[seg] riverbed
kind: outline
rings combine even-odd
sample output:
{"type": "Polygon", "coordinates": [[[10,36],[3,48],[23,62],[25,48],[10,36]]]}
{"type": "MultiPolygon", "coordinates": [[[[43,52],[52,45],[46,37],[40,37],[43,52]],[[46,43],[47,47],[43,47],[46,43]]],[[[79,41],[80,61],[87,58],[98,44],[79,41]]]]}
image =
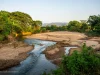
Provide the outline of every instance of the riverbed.
{"type": "MultiPolygon", "coordinates": [[[[59,67],[58,66],[52,63],[50,59],[49,61],[45,56],[45,54],[41,53],[49,46],[51,46],[57,43],[52,41],[47,41],[32,39],[26,39],[24,42],[30,45],[34,45],[34,49],[33,49],[29,52],[28,53],[29,56],[23,61],[20,62],[20,65],[18,65],[9,69],[7,75],[40,75],[45,72],[47,73],[51,73],[53,71],[51,70],[55,70],[59,67]]],[[[69,49],[72,47],[64,47],[66,48],[65,52],[67,52],[64,54],[68,54],[69,53],[69,49]]]]}
{"type": "Polygon", "coordinates": [[[20,62],[20,65],[13,67],[9,69],[9,74],[12,75],[40,75],[44,72],[49,73],[53,70],[54,70],[58,67],[57,66],[48,60],[46,59],[45,54],[42,54],[42,51],[44,51],[46,47],[56,44],[56,42],[46,41],[39,40],[33,39],[27,39],[24,41],[30,45],[34,45],[33,44],[35,45],[34,49],[30,52],[27,54],[29,54],[29,58],[28,56],[24,61],[20,62]]]}

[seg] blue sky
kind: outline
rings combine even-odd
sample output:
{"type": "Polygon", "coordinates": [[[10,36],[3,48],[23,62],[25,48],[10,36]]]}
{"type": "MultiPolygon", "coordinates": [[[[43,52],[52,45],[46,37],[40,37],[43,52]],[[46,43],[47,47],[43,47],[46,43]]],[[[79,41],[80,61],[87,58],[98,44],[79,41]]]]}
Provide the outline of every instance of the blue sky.
{"type": "Polygon", "coordinates": [[[96,15],[100,14],[100,0],[0,0],[0,10],[5,10],[11,12],[15,11],[19,11],[27,13],[34,19],[32,20],[40,20],[45,23],[52,22],[68,22],[72,20],[87,20],[90,15],[96,15]]]}

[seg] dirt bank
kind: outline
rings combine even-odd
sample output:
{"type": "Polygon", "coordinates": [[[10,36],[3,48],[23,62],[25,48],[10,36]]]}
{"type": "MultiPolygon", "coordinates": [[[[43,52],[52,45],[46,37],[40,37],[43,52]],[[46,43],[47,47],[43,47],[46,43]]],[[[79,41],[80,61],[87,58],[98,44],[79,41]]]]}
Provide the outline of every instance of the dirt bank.
{"type": "Polygon", "coordinates": [[[47,59],[52,60],[59,58],[61,58],[65,53],[65,48],[63,47],[57,48],[59,47],[56,47],[50,50],[45,50],[44,53],[45,54],[47,59]]]}
{"type": "Polygon", "coordinates": [[[51,60],[51,62],[57,65],[60,65],[61,63],[62,56],[65,54],[65,49],[63,44],[59,43],[56,44],[48,47],[47,47],[45,51],[43,52],[48,60],[51,60]]]}
{"type": "Polygon", "coordinates": [[[87,36],[81,33],[75,32],[62,31],[58,31],[56,32],[50,32],[44,33],[34,34],[30,36],[25,37],[28,38],[32,38],[44,40],[50,40],[57,41],[68,40],[75,41],[79,39],[87,37],[87,36]]]}
{"type": "Polygon", "coordinates": [[[100,47],[100,37],[87,37],[85,34],[77,32],[73,32],[63,31],[57,31],[55,32],[50,32],[44,33],[34,34],[30,36],[25,37],[27,38],[31,38],[45,40],[49,40],[59,42],[60,41],[64,41],[65,43],[70,42],[70,46],[82,46],[83,43],[86,43],[87,46],[93,46],[94,49],[100,47]]]}
{"type": "Polygon", "coordinates": [[[31,51],[33,48],[33,46],[30,46],[22,42],[15,42],[13,43],[3,44],[1,48],[0,49],[0,70],[4,70],[13,66],[20,64],[20,61],[24,60],[28,55],[27,52],[31,51]]]}
{"type": "Polygon", "coordinates": [[[34,34],[30,36],[25,37],[27,38],[31,38],[45,40],[55,41],[58,43],[54,46],[49,47],[43,52],[45,53],[47,58],[51,60],[55,60],[53,62],[57,64],[60,64],[58,63],[62,60],[58,58],[60,58],[64,55],[65,51],[64,47],[68,47],[66,46],[71,47],[72,46],[76,47],[77,45],[78,48],[70,49],[69,54],[69,55],[72,54],[73,51],[77,49],[78,51],[82,50],[80,48],[83,44],[84,43],[86,43],[87,46],[91,46],[95,49],[99,49],[100,47],[100,37],[89,37],[82,33],[75,32],[61,31],[58,31],[54,32],[50,32],[44,33],[34,34]]]}

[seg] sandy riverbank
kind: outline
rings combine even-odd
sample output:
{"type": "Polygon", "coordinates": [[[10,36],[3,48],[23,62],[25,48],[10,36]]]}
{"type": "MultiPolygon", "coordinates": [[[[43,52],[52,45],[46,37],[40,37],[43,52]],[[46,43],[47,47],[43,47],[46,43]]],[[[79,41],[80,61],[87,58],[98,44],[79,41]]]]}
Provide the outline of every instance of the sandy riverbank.
{"type": "Polygon", "coordinates": [[[58,32],[50,32],[44,33],[34,34],[30,36],[25,37],[27,38],[31,38],[36,39],[46,40],[55,41],[58,43],[61,43],[59,44],[60,46],[61,47],[57,47],[58,44],[55,46],[48,47],[44,52],[46,55],[46,56],[49,60],[53,60],[53,64],[54,63],[58,65],[61,63],[61,59],[60,59],[64,54],[65,52],[64,45],[65,47],[70,46],[75,46],[73,47],[77,46],[79,48],[76,48],[70,49],[69,54],[69,55],[72,54],[73,51],[77,49],[78,51],[82,50],[80,48],[83,44],[84,43],[86,43],[87,46],[92,46],[94,49],[99,48],[100,48],[100,37],[87,37],[85,34],[76,32],[61,31],[56,31],[58,32]]]}
{"type": "Polygon", "coordinates": [[[61,31],[57,31],[55,32],[50,32],[44,33],[34,34],[30,36],[25,37],[27,38],[31,38],[45,40],[51,40],[56,41],[69,40],[70,38],[71,41],[75,41],[79,39],[87,37],[87,36],[81,33],[75,32],[61,31]]]}
{"type": "Polygon", "coordinates": [[[20,64],[20,61],[24,60],[28,55],[27,52],[31,51],[33,48],[33,46],[30,46],[22,42],[15,42],[13,43],[3,44],[1,48],[0,49],[0,70],[4,70],[13,66],[20,64]]]}
{"type": "Polygon", "coordinates": [[[93,48],[97,48],[100,47],[100,37],[87,37],[85,34],[76,32],[60,31],[55,31],[57,32],[50,32],[44,33],[34,34],[30,36],[26,36],[26,38],[40,39],[43,40],[49,40],[59,42],[60,41],[64,41],[65,43],[70,42],[70,45],[76,46],[80,46],[84,43],[86,43],[87,46],[93,46],[93,48]]]}

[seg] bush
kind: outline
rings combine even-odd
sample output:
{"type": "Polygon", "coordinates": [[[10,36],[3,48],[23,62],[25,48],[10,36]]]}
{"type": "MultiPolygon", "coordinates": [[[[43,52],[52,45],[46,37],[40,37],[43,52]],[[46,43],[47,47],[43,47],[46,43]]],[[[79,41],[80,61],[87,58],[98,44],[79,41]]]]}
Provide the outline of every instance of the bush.
{"type": "Polygon", "coordinates": [[[53,72],[51,75],[100,75],[100,57],[97,57],[100,55],[97,55],[93,49],[94,48],[88,47],[86,47],[85,43],[82,47],[82,52],[78,53],[80,52],[75,51],[71,54],[73,55],[68,56],[64,56],[62,62],[61,66],[56,70],[54,71],[53,72]]]}
{"type": "Polygon", "coordinates": [[[42,31],[40,30],[36,30],[32,33],[37,34],[35,33],[40,33],[42,31]]]}
{"type": "Polygon", "coordinates": [[[97,57],[95,53],[91,47],[86,47],[86,45],[83,45],[82,50],[81,54],[80,52],[79,54],[76,50],[71,56],[65,56],[63,59],[62,63],[64,67],[65,70],[71,75],[99,75],[100,73],[100,58],[97,57]]]}
{"type": "Polygon", "coordinates": [[[43,32],[46,32],[46,28],[41,28],[42,33],[43,32]]]}
{"type": "Polygon", "coordinates": [[[86,32],[85,34],[90,37],[96,36],[99,37],[100,35],[100,33],[98,33],[95,31],[88,31],[90,32],[86,32]]]}

